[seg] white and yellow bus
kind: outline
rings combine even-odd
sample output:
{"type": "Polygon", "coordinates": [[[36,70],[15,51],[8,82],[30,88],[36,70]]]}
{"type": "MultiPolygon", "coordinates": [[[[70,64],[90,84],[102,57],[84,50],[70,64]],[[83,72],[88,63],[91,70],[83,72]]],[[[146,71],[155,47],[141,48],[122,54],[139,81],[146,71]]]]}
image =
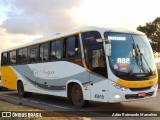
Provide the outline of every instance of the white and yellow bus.
{"type": "Polygon", "coordinates": [[[147,37],[141,32],[106,28],[90,27],[86,27],[69,32],[57,34],[35,40],[27,44],[5,50],[2,53],[2,85],[7,88],[17,90],[20,96],[29,96],[33,93],[47,94],[57,96],[68,97],[75,106],[83,107],[90,101],[108,102],[113,103],[125,101],[139,100],[146,98],[155,97],[158,89],[158,76],[151,47],[147,37]]]}

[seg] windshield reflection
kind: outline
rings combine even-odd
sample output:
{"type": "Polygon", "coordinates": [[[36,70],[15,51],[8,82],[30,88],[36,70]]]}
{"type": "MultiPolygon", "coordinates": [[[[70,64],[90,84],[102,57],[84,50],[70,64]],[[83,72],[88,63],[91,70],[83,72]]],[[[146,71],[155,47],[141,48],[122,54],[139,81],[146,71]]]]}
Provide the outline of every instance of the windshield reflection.
{"type": "Polygon", "coordinates": [[[111,56],[109,58],[110,65],[112,70],[114,74],[125,79],[131,78],[136,79],[139,77],[141,78],[144,77],[144,79],[155,75],[156,73],[156,69],[154,61],[153,53],[150,45],[145,35],[139,35],[123,33],[107,32],[105,32],[105,38],[111,40],[112,50],[111,56]]]}

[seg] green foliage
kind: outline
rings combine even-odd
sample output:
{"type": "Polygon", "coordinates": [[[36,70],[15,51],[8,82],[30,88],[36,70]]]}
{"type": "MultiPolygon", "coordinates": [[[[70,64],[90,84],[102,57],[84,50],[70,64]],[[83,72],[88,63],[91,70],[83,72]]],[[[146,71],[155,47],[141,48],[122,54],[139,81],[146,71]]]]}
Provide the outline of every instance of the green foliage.
{"type": "Polygon", "coordinates": [[[137,30],[144,32],[151,41],[151,45],[154,52],[160,52],[160,17],[158,17],[152,22],[146,23],[146,25],[145,26],[141,26],[141,25],[137,27],[137,30]]]}

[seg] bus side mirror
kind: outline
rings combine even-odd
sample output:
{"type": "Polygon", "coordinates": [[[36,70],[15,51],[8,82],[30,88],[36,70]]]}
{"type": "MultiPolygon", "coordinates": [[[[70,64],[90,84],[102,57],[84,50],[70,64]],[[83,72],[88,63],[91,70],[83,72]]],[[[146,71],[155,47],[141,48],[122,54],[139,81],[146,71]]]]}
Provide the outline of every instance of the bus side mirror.
{"type": "Polygon", "coordinates": [[[105,37],[105,39],[99,38],[101,39],[96,39],[97,42],[101,42],[101,43],[105,42],[105,50],[106,56],[111,56],[111,40],[106,39],[105,37]]]}
{"type": "Polygon", "coordinates": [[[109,39],[105,40],[105,50],[106,56],[111,56],[111,40],[107,40],[109,39]]]}
{"type": "Polygon", "coordinates": [[[104,39],[100,38],[95,40],[98,42],[99,42],[103,43],[104,39]]]}

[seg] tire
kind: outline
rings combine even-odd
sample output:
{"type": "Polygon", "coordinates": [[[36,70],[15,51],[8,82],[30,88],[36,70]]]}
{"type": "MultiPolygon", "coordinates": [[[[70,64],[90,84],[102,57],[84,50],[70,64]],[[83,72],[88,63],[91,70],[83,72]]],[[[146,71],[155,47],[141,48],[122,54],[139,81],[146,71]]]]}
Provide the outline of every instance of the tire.
{"type": "Polygon", "coordinates": [[[71,95],[71,99],[74,106],[78,107],[82,107],[86,106],[89,102],[88,100],[84,100],[83,95],[83,93],[81,87],[77,84],[75,84],[72,88],[71,95]]]}
{"type": "Polygon", "coordinates": [[[24,89],[23,83],[20,81],[18,84],[17,88],[19,96],[22,97],[29,97],[33,94],[30,92],[25,92],[24,89]]]}

